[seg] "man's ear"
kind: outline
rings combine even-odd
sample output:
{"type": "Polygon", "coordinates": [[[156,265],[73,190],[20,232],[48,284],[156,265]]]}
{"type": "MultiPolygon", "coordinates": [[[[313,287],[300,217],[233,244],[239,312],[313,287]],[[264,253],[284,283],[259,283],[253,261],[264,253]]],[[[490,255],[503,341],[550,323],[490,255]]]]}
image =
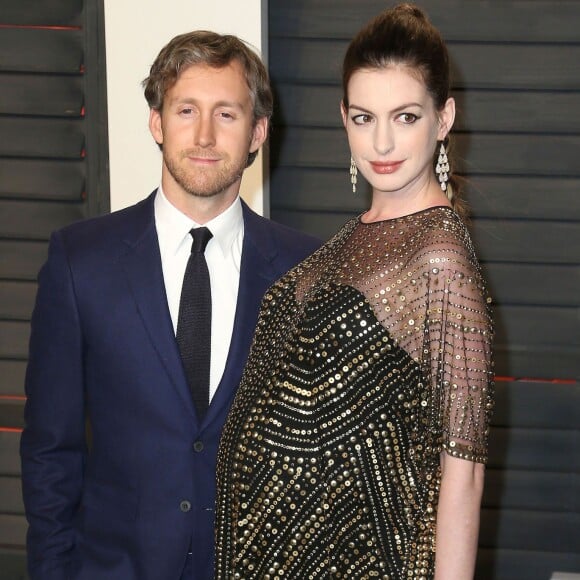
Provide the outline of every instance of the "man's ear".
{"type": "Polygon", "coordinates": [[[250,143],[250,154],[258,150],[266,140],[268,133],[268,127],[269,125],[267,117],[260,117],[256,122],[252,130],[252,137],[250,143]]]}
{"type": "Polygon", "coordinates": [[[442,141],[446,138],[453,125],[456,111],[455,106],[455,100],[451,97],[447,99],[447,100],[443,108],[439,113],[439,126],[437,140],[442,141]]]}
{"type": "Polygon", "coordinates": [[[149,118],[149,128],[152,135],[154,139],[158,145],[162,145],[163,141],[163,133],[161,119],[161,114],[159,110],[151,108],[149,118]]]}

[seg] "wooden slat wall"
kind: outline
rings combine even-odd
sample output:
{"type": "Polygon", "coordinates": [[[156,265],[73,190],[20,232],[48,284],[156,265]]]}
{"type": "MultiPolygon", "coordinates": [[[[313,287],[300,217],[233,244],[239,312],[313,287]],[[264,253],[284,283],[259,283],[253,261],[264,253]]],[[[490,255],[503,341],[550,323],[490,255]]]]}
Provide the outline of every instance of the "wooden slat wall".
{"type": "Polygon", "coordinates": [[[24,393],[23,388],[29,333],[29,322],[35,298],[37,273],[46,256],[47,241],[52,231],[74,221],[108,210],[108,178],[106,168],[106,115],[104,79],[104,60],[99,52],[99,43],[104,34],[102,27],[102,2],[97,0],[18,0],[0,0],[0,216],[0,579],[7,580],[25,578],[25,542],[26,524],[20,488],[20,470],[18,446],[23,420],[24,393]]]}
{"type": "MultiPolygon", "coordinates": [[[[454,134],[460,172],[468,178],[467,199],[472,213],[471,230],[495,299],[497,396],[481,530],[478,575],[482,580],[546,580],[554,570],[580,572],[580,333],[580,225],[580,3],[563,0],[418,0],[447,40],[453,63],[453,93],[459,107],[454,134]]],[[[269,66],[275,88],[277,108],[270,145],[271,171],[271,214],[274,219],[327,238],[349,218],[367,207],[370,192],[364,184],[356,196],[351,193],[348,171],[349,152],[339,113],[341,61],[349,40],[366,21],[389,4],[381,0],[269,0],[269,66]]]]}
{"type": "MultiPolygon", "coordinates": [[[[580,346],[578,333],[572,323],[561,329],[556,318],[567,313],[546,310],[546,304],[572,309],[572,322],[580,289],[578,269],[580,258],[580,205],[577,194],[580,183],[580,43],[566,18],[580,17],[578,3],[530,1],[492,3],[476,1],[465,4],[455,13],[458,2],[426,2],[422,3],[448,39],[456,73],[454,87],[460,113],[455,133],[461,171],[469,177],[468,199],[473,213],[473,231],[481,258],[488,267],[491,286],[497,297],[500,327],[517,328],[521,313],[507,309],[494,284],[496,268],[504,265],[501,286],[520,287],[519,270],[526,263],[528,277],[539,282],[535,303],[530,305],[532,320],[553,319],[554,332],[545,334],[540,323],[529,333],[522,333],[522,342],[506,344],[500,332],[497,352],[514,352],[498,359],[498,373],[511,376],[532,376],[550,379],[576,377],[580,346]],[[551,287],[561,283],[571,289],[568,298],[554,304],[551,287]],[[482,23],[510,17],[510,26],[488,27],[482,23]],[[563,344],[568,347],[562,360],[554,359],[553,350],[563,344]],[[549,278],[555,264],[563,267],[563,278],[549,278]],[[560,336],[556,342],[549,341],[554,334],[560,336]]],[[[348,150],[338,111],[340,96],[340,62],[349,38],[361,23],[384,6],[382,2],[365,0],[354,5],[346,0],[321,0],[295,3],[270,2],[270,68],[276,87],[279,108],[273,131],[272,148],[271,208],[273,217],[327,237],[351,215],[365,207],[367,196],[352,197],[348,185],[348,150]]]]}

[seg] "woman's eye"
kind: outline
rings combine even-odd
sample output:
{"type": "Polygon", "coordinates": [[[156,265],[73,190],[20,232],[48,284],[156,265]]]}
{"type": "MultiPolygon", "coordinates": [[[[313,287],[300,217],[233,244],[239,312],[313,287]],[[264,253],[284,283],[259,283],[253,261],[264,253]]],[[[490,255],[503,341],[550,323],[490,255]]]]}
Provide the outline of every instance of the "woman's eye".
{"type": "Polygon", "coordinates": [[[399,117],[399,118],[403,123],[407,124],[411,124],[417,121],[418,117],[417,115],[410,113],[402,113],[399,117]]]}
{"type": "Polygon", "coordinates": [[[372,121],[372,116],[368,114],[360,114],[352,117],[352,121],[357,125],[363,125],[368,123],[372,121]]]}

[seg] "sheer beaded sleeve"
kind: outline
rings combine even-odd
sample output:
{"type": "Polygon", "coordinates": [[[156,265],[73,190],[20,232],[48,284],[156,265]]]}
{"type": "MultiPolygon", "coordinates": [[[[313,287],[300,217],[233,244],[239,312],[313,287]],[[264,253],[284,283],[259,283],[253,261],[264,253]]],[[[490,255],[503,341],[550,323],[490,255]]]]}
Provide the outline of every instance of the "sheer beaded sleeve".
{"type": "Polygon", "coordinates": [[[468,248],[457,240],[453,247],[441,248],[430,251],[424,274],[427,286],[427,303],[423,344],[423,368],[431,383],[433,398],[432,429],[442,434],[442,446],[450,455],[478,462],[486,463],[489,421],[493,405],[493,378],[491,358],[492,325],[485,286],[477,265],[468,248]]]}

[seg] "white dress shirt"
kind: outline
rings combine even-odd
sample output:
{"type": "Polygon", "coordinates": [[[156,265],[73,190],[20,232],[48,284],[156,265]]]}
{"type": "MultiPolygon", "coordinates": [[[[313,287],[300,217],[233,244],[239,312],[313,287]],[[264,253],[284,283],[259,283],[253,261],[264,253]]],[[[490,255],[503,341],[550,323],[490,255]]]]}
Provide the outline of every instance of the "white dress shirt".
{"type": "MultiPolygon", "coordinates": [[[[209,391],[211,400],[216,391],[224,371],[232,335],[238,293],[244,226],[241,203],[238,197],[230,207],[220,215],[203,225],[209,229],[213,236],[208,242],[205,252],[210,278],[212,305],[210,379],[209,391]]],[[[159,242],[166,294],[174,332],[177,328],[180,298],[185,270],[191,252],[192,238],[189,231],[199,225],[173,206],[159,187],[155,199],[154,207],[156,228],[159,242]]]]}

